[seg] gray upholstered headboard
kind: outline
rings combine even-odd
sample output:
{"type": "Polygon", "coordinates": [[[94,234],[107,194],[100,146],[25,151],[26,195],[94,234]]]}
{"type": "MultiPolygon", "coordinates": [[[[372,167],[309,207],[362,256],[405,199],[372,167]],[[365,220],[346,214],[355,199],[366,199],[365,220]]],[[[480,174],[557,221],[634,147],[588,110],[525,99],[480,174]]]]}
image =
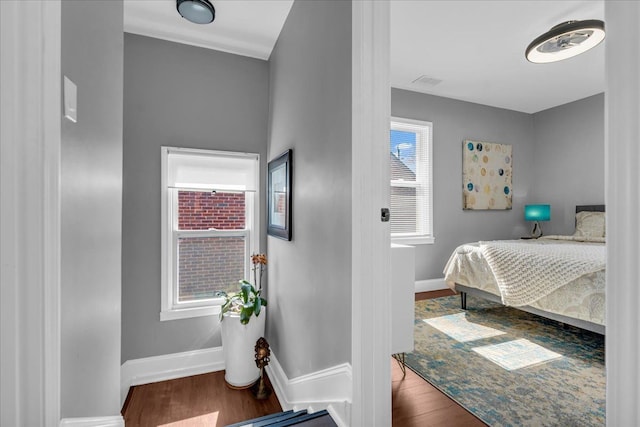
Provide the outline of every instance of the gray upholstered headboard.
{"type": "Polygon", "coordinates": [[[576,206],[576,213],[584,211],[599,212],[605,212],[605,205],[578,205],[580,206],[576,206]]]}

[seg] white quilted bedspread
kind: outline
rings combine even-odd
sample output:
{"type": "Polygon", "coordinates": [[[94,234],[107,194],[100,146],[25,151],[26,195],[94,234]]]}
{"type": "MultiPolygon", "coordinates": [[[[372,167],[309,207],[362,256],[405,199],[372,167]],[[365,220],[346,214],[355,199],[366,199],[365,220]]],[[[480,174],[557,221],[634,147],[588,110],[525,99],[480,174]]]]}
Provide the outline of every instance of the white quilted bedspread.
{"type": "Polygon", "coordinates": [[[606,262],[605,245],[528,244],[519,242],[496,241],[494,242],[480,242],[480,249],[495,277],[501,294],[503,304],[514,306],[527,305],[552,292],[583,275],[604,270],[606,262]]]}

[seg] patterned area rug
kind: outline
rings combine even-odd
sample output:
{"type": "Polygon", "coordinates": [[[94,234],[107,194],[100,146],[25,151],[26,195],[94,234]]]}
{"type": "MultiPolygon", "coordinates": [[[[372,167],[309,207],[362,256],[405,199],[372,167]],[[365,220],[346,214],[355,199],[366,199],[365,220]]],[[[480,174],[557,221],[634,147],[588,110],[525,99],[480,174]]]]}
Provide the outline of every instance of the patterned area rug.
{"type": "Polygon", "coordinates": [[[460,310],[460,296],[454,296],[418,301],[415,306],[415,351],[406,355],[407,365],[419,375],[459,403],[490,426],[605,426],[605,392],[604,337],[599,335],[468,295],[467,300],[468,311],[460,310]]]}

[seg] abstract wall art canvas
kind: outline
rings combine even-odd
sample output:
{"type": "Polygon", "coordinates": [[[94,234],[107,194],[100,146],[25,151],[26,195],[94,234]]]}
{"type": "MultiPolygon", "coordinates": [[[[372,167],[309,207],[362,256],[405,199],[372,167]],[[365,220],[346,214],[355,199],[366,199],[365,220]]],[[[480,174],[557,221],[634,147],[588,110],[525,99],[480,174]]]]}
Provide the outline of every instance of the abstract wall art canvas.
{"type": "Polygon", "coordinates": [[[512,208],[512,145],[469,140],[463,140],[463,210],[508,210],[512,208]]]}

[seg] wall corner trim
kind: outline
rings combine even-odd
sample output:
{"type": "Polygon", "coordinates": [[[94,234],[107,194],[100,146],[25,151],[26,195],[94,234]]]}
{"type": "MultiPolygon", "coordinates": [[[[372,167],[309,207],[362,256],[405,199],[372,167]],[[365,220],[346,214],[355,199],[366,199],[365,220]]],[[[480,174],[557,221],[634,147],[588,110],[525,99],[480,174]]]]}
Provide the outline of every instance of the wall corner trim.
{"type": "Polygon", "coordinates": [[[327,410],[338,427],[350,427],[351,414],[351,402],[345,401],[340,403],[330,404],[327,406],[327,410]]]}
{"type": "Polygon", "coordinates": [[[311,412],[327,409],[336,423],[340,427],[349,425],[352,388],[352,369],[349,362],[291,379],[288,378],[272,350],[269,364],[266,368],[269,378],[283,410],[296,409],[307,409],[311,412]]]}
{"type": "Polygon", "coordinates": [[[440,278],[436,279],[422,280],[415,282],[415,293],[432,291],[445,289],[449,289],[449,287],[446,283],[444,278],[440,278]]]}
{"type": "Polygon", "coordinates": [[[59,426],[62,427],[125,427],[124,418],[120,415],[115,416],[99,417],[71,418],[65,418],[61,420],[59,426]]]}
{"type": "Polygon", "coordinates": [[[210,348],[144,358],[128,360],[121,365],[121,404],[123,404],[129,389],[132,386],[173,379],[223,370],[225,367],[222,347],[210,348]]]}

